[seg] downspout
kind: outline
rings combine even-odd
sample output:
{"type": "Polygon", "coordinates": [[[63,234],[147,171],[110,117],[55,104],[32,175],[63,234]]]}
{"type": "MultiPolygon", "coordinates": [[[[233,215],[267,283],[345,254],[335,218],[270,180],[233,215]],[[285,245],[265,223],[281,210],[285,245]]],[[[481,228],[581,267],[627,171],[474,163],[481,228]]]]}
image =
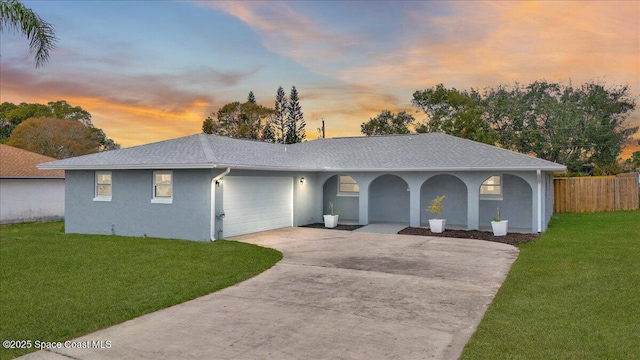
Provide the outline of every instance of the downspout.
{"type": "Polygon", "coordinates": [[[537,212],[538,216],[537,227],[537,232],[540,233],[542,232],[542,174],[540,169],[538,169],[537,172],[537,212]]]}
{"type": "Polygon", "coordinates": [[[228,167],[224,172],[215,177],[214,177],[212,181],[218,181],[222,179],[224,177],[230,173],[231,170],[232,169],[228,167]]]}
{"type": "Polygon", "coordinates": [[[216,211],[215,206],[215,192],[216,184],[232,170],[228,167],[224,172],[218,175],[212,179],[211,184],[211,214],[210,237],[210,241],[212,242],[216,240],[216,237],[214,236],[216,219],[219,216],[214,212],[216,211]]]}

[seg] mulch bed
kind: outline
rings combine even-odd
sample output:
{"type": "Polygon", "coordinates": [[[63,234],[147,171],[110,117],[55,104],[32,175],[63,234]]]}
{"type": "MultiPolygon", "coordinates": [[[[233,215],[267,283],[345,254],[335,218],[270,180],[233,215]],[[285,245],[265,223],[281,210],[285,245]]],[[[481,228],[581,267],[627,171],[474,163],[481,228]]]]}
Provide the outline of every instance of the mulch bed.
{"type": "MultiPolygon", "coordinates": [[[[494,236],[492,232],[479,231],[475,230],[446,230],[442,233],[433,233],[427,228],[406,227],[397,234],[429,236],[439,237],[460,238],[482,240],[517,245],[536,240],[540,236],[536,234],[508,233],[507,235],[498,237],[494,236]]],[[[323,223],[315,223],[313,224],[305,225],[301,227],[318,228],[332,230],[352,231],[364,226],[362,225],[339,225],[334,228],[326,228],[323,223]]]]}
{"type": "Polygon", "coordinates": [[[447,229],[442,233],[432,233],[429,229],[423,228],[407,227],[399,232],[399,234],[412,235],[432,236],[439,237],[461,238],[482,240],[517,245],[536,240],[539,236],[538,234],[508,233],[504,236],[494,236],[492,232],[479,231],[475,230],[451,230],[447,229]]]}
{"type": "Polygon", "coordinates": [[[336,227],[332,228],[326,228],[324,224],[325,223],[312,223],[314,224],[304,225],[300,227],[319,228],[331,230],[338,230],[351,231],[355,230],[364,226],[365,225],[344,225],[338,224],[336,227]]]}

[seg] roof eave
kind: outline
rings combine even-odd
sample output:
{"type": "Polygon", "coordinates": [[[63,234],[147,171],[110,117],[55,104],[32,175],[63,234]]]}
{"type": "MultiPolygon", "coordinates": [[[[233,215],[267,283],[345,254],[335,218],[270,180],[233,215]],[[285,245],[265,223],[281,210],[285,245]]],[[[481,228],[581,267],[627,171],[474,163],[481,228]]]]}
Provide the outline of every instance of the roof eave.
{"type": "Polygon", "coordinates": [[[16,179],[21,180],[50,180],[48,179],[57,180],[62,179],[63,181],[66,177],[48,177],[50,176],[45,177],[41,177],[27,176],[23,177],[17,176],[0,176],[0,179],[5,180],[12,180],[16,179]]]}
{"type": "Polygon", "coordinates": [[[235,170],[252,170],[275,171],[286,171],[307,172],[320,171],[320,168],[298,167],[274,166],[245,165],[223,164],[218,164],[219,168],[220,167],[228,168],[227,167],[231,168],[235,170]]]}
{"type": "Polygon", "coordinates": [[[460,171],[535,171],[539,170],[544,171],[567,171],[566,167],[562,166],[552,167],[549,166],[545,167],[440,167],[418,168],[323,168],[318,171],[325,172],[400,172],[420,172],[429,171],[431,172],[460,171]]]}
{"type": "Polygon", "coordinates": [[[118,164],[96,165],[53,165],[42,164],[37,166],[38,169],[43,170],[129,170],[160,169],[207,169],[216,168],[217,164],[118,164]]]}
{"type": "Polygon", "coordinates": [[[289,171],[317,171],[320,169],[314,168],[306,168],[298,167],[246,165],[228,164],[120,164],[98,165],[58,165],[52,164],[50,165],[43,164],[38,165],[38,169],[45,170],[127,170],[164,169],[201,169],[224,168],[231,168],[237,170],[289,171]]]}
{"type": "Polygon", "coordinates": [[[196,169],[229,168],[240,170],[284,171],[330,172],[412,172],[429,171],[433,172],[442,171],[534,171],[538,170],[545,171],[566,171],[566,167],[560,165],[556,166],[505,167],[436,167],[414,168],[327,168],[299,167],[247,165],[227,164],[120,164],[98,165],[52,165],[43,164],[36,167],[42,170],[132,170],[136,169],[140,170],[149,169],[196,169]]]}

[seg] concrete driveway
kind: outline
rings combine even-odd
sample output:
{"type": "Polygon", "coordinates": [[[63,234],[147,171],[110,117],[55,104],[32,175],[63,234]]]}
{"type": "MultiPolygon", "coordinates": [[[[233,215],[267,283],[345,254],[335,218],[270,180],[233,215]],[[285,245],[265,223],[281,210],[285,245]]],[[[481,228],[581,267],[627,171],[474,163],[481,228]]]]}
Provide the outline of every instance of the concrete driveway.
{"type": "Polygon", "coordinates": [[[518,255],[518,249],[509,245],[473,240],[336,231],[305,228],[287,228],[238,237],[234,239],[277,249],[284,253],[284,259],[271,269],[249,280],[218,292],[87,335],[73,341],[110,341],[110,347],[101,349],[59,349],[31,354],[26,359],[166,359],[188,358],[197,359],[457,359],[518,255]]]}

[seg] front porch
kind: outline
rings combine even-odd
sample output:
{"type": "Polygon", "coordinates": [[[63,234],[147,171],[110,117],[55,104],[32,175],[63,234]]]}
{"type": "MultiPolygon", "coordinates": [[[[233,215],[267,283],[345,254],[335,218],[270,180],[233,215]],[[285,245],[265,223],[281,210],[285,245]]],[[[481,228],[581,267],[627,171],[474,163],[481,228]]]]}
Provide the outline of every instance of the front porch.
{"type": "Polygon", "coordinates": [[[381,223],[402,223],[412,227],[428,227],[428,219],[436,216],[425,211],[432,199],[440,195],[446,195],[441,218],[447,219],[447,229],[492,231],[490,223],[499,206],[503,218],[509,220],[509,232],[536,233],[540,231],[540,224],[544,214],[544,199],[539,195],[544,183],[535,171],[509,172],[498,172],[479,171],[475,172],[451,172],[447,173],[419,172],[388,173],[364,172],[324,174],[320,178],[323,214],[327,214],[330,201],[339,214],[341,224],[354,223],[365,225],[381,223]],[[494,186],[500,186],[499,196],[485,196],[481,194],[481,185],[493,177],[499,177],[500,183],[494,186]],[[347,187],[358,191],[346,192],[347,187]]]}

